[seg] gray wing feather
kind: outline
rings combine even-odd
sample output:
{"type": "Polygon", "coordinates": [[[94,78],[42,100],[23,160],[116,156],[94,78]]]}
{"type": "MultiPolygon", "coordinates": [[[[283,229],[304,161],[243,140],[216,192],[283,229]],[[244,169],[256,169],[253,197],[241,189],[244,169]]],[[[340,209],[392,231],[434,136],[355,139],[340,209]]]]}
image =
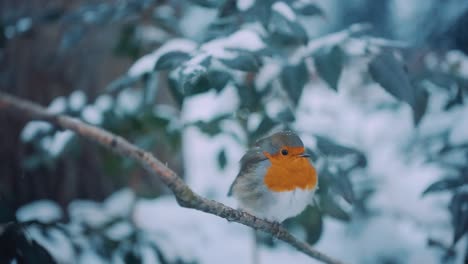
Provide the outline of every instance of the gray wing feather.
{"type": "Polygon", "coordinates": [[[239,178],[244,177],[248,171],[252,169],[257,164],[262,161],[266,160],[267,158],[262,152],[260,148],[261,147],[255,147],[247,151],[240,161],[241,165],[241,166],[240,170],[236,178],[232,184],[231,185],[227,196],[231,196],[233,191],[233,188],[236,184],[239,178]]]}

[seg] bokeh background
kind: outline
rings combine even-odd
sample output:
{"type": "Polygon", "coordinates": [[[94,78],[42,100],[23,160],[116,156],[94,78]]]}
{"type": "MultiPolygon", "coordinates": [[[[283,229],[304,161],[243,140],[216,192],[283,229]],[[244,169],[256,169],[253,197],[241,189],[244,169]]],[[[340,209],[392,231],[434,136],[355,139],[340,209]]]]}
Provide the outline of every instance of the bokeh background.
{"type": "MultiPolygon", "coordinates": [[[[465,101],[468,90],[468,2],[463,0],[357,0],[339,1],[305,0],[291,1],[251,0],[173,0],[165,1],[143,0],[102,1],[5,0],[0,2],[0,90],[44,105],[51,111],[73,116],[122,136],[153,154],[175,171],[199,194],[235,207],[237,202],[225,195],[239,168],[238,162],[245,150],[258,139],[279,130],[292,129],[301,136],[319,170],[320,184],[316,202],[300,215],[283,223],[291,232],[328,254],[349,263],[468,263],[468,107],[465,101]]],[[[30,121],[20,113],[0,112],[0,263],[252,263],[255,247],[251,232],[248,228],[202,212],[180,208],[167,188],[128,158],[118,156],[72,133],[43,122],[30,121]]],[[[258,251],[260,263],[317,263],[290,247],[262,234],[258,251]]]]}

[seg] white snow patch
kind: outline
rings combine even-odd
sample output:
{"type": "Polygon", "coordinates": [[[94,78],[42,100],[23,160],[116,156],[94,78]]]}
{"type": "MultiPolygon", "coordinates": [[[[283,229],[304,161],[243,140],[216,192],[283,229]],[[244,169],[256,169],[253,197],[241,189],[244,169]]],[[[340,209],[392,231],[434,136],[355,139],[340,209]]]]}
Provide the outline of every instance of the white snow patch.
{"type": "Polygon", "coordinates": [[[113,98],[109,95],[105,94],[107,95],[101,95],[97,98],[95,102],[95,106],[100,110],[104,112],[110,110],[112,107],[114,103],[114,102],[113,98]]]}
{"type": "Polygon", "coordinates": [[[68,143],[74,136],[74,132],[67,130],[66,131],[62,131],[56,132],[54,136],[50,138],[50,140],[47,144],[48,146],[44,148],[52,155],[52,156],[57,157],[61,154],[68,143]]]}
{"type": "Polygon", "coordinates": [[[132,207],[135,202],[136,198],[134,192],[126,188],[115,192],[104,201],[103,206],[104,210],[112,217],[124,217],[129,216],[132,207]]]}
{"type": "Polygon", "coordinates": [[[67,106],[67,102],[65,97],[60,96],[60,97],[55,98],[49,105],[47,109],[50,113],[57,114],[63,113],[66,109],[67,106]]]}
{"type": "Polygon", "coordinates": [[[273,60],[266,60],[264,65],[260,70],[257,75],[255,79],[255,86],[259,91],[263,91],[267,86],[269,84],[275,80],[279,75],[282,69],[282,67],[277,61],[273,60]]]}
{"type": "Polygon", "coordinates": [[[26,230],[27,235],[35,240],[47,250],[58,263],[69,263],[70,260],[74,258],[74,248],[69,239],[62,231],[55,228],[50,228],[45,231],[46,235],[42,232],[40,228],[36,226],[29,226],[26,230]]]}
{"type": "Polygon", "coordinates": [[[111,225],[111,226],[107,228],[105,232],[107,236],[111,239],[116,241],[120,241],[126,239],[133,231],[133,227],[127,222],[121,221],[111,225]]]}
{"type": "Polygon", "coordinates": [[[49,200],[38,200],[23,206],[16,211],[16,215],[17,219],[21,222],[36,220],[44,223],[48,223],[60,220],[63,215],[62,211],[58,205],[54,202],[49,200]]]}
{"type": "Polygon", "coordinates": [[[221,94],[216,92],[212,90],[206,93],[194,96],[188,98],[184,101],[184,105],[181,116],[185,123],[187,122],[199,120],[203,120],[208,121],[217,116],[228,113],[233,113],[234,110],[236,110],[239,103],[239,98],[235,87],[229,84],[222,90],[221,94]]]}
{"type": "Polygon", "coordinates": [[[142,263],[147,264],[160,264],[160,262],[157,256],[154,249],[148,246],[143,246],[140,248],[141,260],[142,258],[142,263]]]}
{"type": "Polygon", "coordinates": [[[79,200],[75,200],[70,203],[68,207],[69,214],[72,220],[77,223],[84,223],[92,227],[98,227],[104,224],[109,221],[110,217],[104,209],[103,211],[102,205],[98,203],[91,201],[79,200]]]}
{"type": "Polygon", "coordinates": [[[71,110],[76,111],[77,111],[81,110],[84,106],[87,100],[86,95],[82,90],[76,90],[69,96],[68,100],[68,104],[71,110]]]}
{"type": "Polygon", "coordinates": [[[116,108],[117,112],[128,113],[128,114],[135,113],[139,108],[143,100],[141,91],[137,90],[130,89],[126,89],[119,93],[119,94],[116,101],[116,108]]]}
{"type": "Polygon", "coordinates": [[[294,12],[291,8],[291,7],[286,4],[286,3],[278,1],[279,2],[275,2],[272,6],[272,10],[273,10],[280,14],[287,19],[291,21],[295,21],[296,20],[296,16],[294,12]]]}
{"type": "Polygon", "coordinates": [[[17,32],[23,33],[24,32],[28,31],[32,26],[32,18],[28,17],[24,17],[26,18],[22,18],[19,20],[18,21],[16,25],[17,32]]]}
{"type": "Polygon", "coordinates": [[[255,0],[238,0],[236,4],[237,4],[237,8],[241,11],[245,11],[252,7],[255,3],[255,0]]]}
{"type": "Polygon", "coordinates": [[[153,70],[155,64],[159,57],[169,52],[175,51],[179,51],[183,52],[190,53],[195,50],[196,46],[195,42],[185,39],[174,39],[169,41],[152,53],[146,55],[136,61],[131,67],[128,72],[129,76],[138,76],[145,73],[153,70]]]}
{"type": "Polygon", "coordinates": [[[468,121],[467,123],[466,119],[468,116],[468,105],[465,104],[462,109],[459,109],[458,113],[455,114],[455,120],[460,120],[457,122],[453,122],[454,125],[450,133],[449,138],[450,143],[456,145],[462,144],[468,142],[468,121]],[[461,120],[465,120],[466,121],[461,121],[461,120]]]}
{"type": "Polygon", "coordinates": [[[94,125],[98,125],[102,123],[103,119],[102,113],[100,109],[97,107],[93,105],[89,105],[85,107],[81,113],[81,117],[87,122],[94,125]]]}
{"type": "Polygon", "coordinates": [[[84,250],[78,257],[77,262],[79,264],[105,264],[110,262],[99,255],[94,251],[91,249],[86,249],[88,250],[84,250]]]}
{"type": "Polygon", "coordinates": [[[27,142],[33,139],[37,134],[42,133],[46,133],[52,130],[52,125],[46,122],[42,121],[31,121],[27,123],[27,124],[23,129],[21,133],[21,139],[23,142],[27,142]]]}
{"type": "Polygon", "coordinates": [[[236,49],[250,51],[258,51],[266,46],[260,37],[257,32],[256,32],[251,29],[242,29],[227,37],[216,39],[206,43],[200,47],[201,50],[217,58],[231,59],[236,56],[235,52],[228,50],[231,49],[236,49]]]}

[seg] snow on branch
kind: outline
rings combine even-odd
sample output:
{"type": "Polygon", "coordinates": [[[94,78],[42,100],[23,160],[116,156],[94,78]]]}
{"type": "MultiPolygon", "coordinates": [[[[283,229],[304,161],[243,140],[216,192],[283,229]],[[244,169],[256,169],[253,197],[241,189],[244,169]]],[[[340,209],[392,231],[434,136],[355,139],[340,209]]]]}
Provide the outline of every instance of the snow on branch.
{"type": "Polygon", "coordinates": [[[8,111],[13,114],[21,114],[33,119],[46,121],[66,129],[73,131],[83,137],[93,141],[123,156],[132,158],[145,168],[150,174],[161,179],[173,192],[180,206],[194,209],[215,215],[224,218],[229,221],[241,223],[252,228],[266,232],[283,241],[289,244],[298,250],[315,259],[330,264],[336,264],[343,263],[314,249],[306,243],[299,240],[278,224],[261,219],[242,211],[234,209],[216,201],[207,199],[193,192],[176,173],[167,167],[150,153],[143,150],[130,143],[122,137],[111,133],[102,129],[85,123],[75,118],[49,112],[46,108],[32,102],[25,100],[0,92],[0,111],[8,111]]]}

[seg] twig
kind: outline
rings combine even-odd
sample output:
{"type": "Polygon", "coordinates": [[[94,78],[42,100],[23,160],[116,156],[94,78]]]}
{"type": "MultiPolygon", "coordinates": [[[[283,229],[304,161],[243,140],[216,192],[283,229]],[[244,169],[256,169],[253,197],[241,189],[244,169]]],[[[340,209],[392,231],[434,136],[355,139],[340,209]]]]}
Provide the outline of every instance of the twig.
{"type": "Polygon", "coordinates": [[[85,138],[92,140],[109,149],[123,156],[132,158],[145,168],[150,174],[159,177],[173,192],[180,206],[195,209],[221,217],[231,221],[240,223],[253,228],[259,230],[269,233],[278,239],[283,241],[309,256],[325,263],[334,264],[343,263],[314,249],[308,244],[297,239],[284,228],[278,225],[256,217],[245,212],[234,209],[216,201],[204,198],[192,191],[179,176],[151,154],[135,146],[120,136],[115,135],[100,128],[89,125],[77,119],[63,115],[50,113],[43,107],[37,104],[9,95],[0,92],[0,110],[8,110],[16,114],[20,113],[28,116],[32,119],[43,120],[73,131],[85,138]]]}

